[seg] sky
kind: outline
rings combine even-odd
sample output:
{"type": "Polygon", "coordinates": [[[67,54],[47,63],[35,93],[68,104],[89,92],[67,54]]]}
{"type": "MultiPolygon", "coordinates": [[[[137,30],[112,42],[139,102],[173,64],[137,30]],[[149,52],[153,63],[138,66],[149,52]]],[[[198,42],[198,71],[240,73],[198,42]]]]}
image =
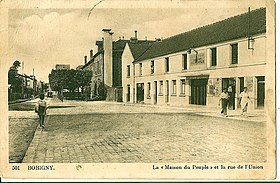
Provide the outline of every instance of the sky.
{"type": "MultiPolygon", "coordinates": [[[[70,64],[74,69],[79,65],[83,64],[85,55],[89,56],[90,48],[96,52],[95,40],[102,40],[102,28],[110,28],[114,32],[112,40],[116,40],[123,36],[127,39],[134,36],[134,30],[138,30],[138,38],[143,39],[147,38],[153,40],[156,38],[165,38],[194,29],[195,28],[216,22],[247,11],[249,7],[221,8],[192,8],[186,7],[172,8],[168,7],[162,8],[101,8],[95,7],[88,18],[90,8],[82,9],[41,9],[37,8],[29,9],[10,9],[8,18],[9,52],[11,65],[16,60],[23,62],[24,66],[18,71],[31,75],[34,67],[35,76],[40,80],[48,83],[48,75],[56,64],[70,64]]],[[[253,7],[250,9],[255,9],[259,7],[253,7]]]]}

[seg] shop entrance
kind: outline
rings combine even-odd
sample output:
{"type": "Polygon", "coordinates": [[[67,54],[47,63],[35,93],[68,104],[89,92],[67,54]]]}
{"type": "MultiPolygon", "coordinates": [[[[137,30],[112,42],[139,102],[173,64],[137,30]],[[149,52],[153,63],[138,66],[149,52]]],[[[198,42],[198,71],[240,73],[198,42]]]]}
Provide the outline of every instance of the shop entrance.
{"type": "Polygon", "coordinates": [[[228,103],[229,101],[228,105],[228,109],[236,110],[235,109],[236,107],[235,106],[236,100],[235,102],[236,88],[236,82],[235,78],[223,78],[222,81],[222,89],[225,89],[226,88],[228,92],[229,98],[228,103]]]}
{"type": "Polygon", "coordinates": [[[127,85],[127,102],[130,102],[130,85],[127,85]]]}
{"type": "Polygon", "coordinates": [[[144,100],[144,83],[138,83],[137,86],[137,103],[143,102],[144,100]]]}
{"type": "Polygon", "coordinates": [[[259,108],[263,108],[264,106],[265,100],[264,102],[265,98],[265,77],[263,76],[259,76],[261,77],[257,77],[257,107],[259,108]]]}
{"type": "Polygon", "coordinates": [[[208,80],[209,79],[193,79],[195,80],[191,80],[191,98],[190,102],[191,104],[202,105],[206,105],[206,88],[208,80]]]}

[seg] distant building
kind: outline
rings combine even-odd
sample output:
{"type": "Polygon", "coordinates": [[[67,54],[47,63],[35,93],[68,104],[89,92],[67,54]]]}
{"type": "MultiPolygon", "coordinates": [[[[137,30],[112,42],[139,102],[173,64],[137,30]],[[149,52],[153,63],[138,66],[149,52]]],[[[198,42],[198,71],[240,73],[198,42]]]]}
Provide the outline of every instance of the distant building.
{"type": "Polygon", "coordinates": [[[252,109],[263,108],[265,104],[266,95],[266,77],[267,73],[266,46],[268,44],[266,38],[266,8],[260,8],[247,13],[236,16],[177,35],[162,40],[154,43],[151,46],[143,45],[139,48],[134,48],[133,44],[127,43],[122,58],[122,74],[123,96],[124,102],[182,106],[197,105],[204,105],[217,108],[223,87],[229,94],[229,109],[235,110],[240,108],[239,101],[241,92],[247,87],[253,103],[248,106],[252,109]],[[143,49],[142,54],[137,53],[143,49]]]}
{"type": "Polygon", "coordinates": [[[56,64],[55,69],[58,70],[70,70],[70,64],[56,64]]]}

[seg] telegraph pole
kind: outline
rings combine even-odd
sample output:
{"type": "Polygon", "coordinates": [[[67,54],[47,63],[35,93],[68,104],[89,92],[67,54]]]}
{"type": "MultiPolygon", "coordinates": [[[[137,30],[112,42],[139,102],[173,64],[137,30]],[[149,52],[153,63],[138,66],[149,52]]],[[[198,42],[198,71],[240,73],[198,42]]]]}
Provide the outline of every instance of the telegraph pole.
{"type": "Polygon", "coordinates": [[[33,96],[35,99],[35,81],[34,68],[33,69],[33,96]]]}
{"type": "Polygon", "coordinates": [[[22,98],[25,98],[24,90],[24,86],[26,81],[26,77],[24,73],[24,63],[22,60],[22,67],[21,65],[23,79],[22,82],[22,98]]]}

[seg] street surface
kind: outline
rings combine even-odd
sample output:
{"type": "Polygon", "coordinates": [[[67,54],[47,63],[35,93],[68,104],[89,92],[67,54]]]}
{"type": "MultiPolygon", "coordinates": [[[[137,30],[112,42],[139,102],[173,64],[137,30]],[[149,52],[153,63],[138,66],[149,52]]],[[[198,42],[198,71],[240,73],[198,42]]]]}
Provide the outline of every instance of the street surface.
{"type": "Polygon", "coordinates": [[[220,116],[219,111],[211,111],[203,107],[181,108],[152,106],[136,104],[130,104],[107,102],[87,102],[67,101],[61,102],[57,99],[50,100],[50,106],[46,123],[44,130],[37,129],[33,140],[28,149],[23,162],[68,163],[146,163],[175,162],[182,163],[186,162],[195,163],[224,163],[229,162],[233,163],[244,162],[256,163],[266,162],[266,150],[267,146],[266,135],[266,125],[264,116],[259,114],[250,114],[248,118],[244,118],[236,114],[232,114],[228,118],[220,116]]]}

